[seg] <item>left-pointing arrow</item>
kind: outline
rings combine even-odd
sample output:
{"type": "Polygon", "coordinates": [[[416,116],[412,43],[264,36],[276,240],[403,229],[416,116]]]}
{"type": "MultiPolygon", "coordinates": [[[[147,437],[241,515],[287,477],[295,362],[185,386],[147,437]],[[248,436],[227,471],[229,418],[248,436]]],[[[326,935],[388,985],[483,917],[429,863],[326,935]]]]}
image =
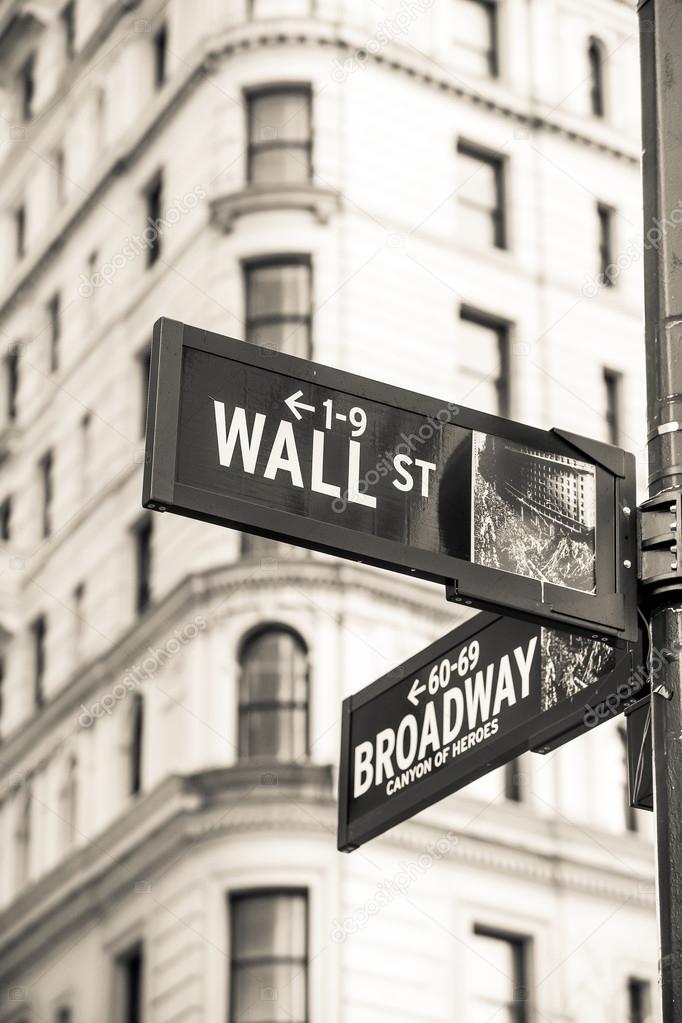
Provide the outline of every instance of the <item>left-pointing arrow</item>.
{"type": "Polygon", "coordinates": [[[316,407],[304,403],[299,400],[303,394],[301,389],[288,397],[285,401],[286,404],[297,420],[302,418],[300,410],[304,410],[314,412],[316,407]]]}
{"type": "Polygon", "coordinates": [[[418,706],[420,702],[418,698],[420,694],[426,691],[426,685],[419,685],[419,680],[415,678],[407,698],[414,706],[418,706]]]}

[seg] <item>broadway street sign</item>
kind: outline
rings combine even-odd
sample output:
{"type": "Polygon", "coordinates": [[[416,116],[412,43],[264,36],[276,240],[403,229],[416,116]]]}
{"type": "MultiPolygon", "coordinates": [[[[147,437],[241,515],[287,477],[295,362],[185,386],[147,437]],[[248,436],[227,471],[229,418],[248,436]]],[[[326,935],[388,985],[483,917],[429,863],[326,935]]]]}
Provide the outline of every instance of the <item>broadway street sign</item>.
{"type": "Polygon", "coordinates": [[[147,508],[184,514],[446,584],[451,599],[537,621],[552,621],[629,640],[636,640],[636,591],[634,458],[619,449],[559,431],[546,432],[164,319],[154,326],[143,503],[147,508]]]}
{"type": "Polygon", "coordinates": [[[647,680],[646,671],[639,671],[635,647],[619,648],[615,643],[482,612],[343,703],[339,795],[339,850],[349,851],[528,750],[545,753],[618,713],[641,691],[647,680]]]}

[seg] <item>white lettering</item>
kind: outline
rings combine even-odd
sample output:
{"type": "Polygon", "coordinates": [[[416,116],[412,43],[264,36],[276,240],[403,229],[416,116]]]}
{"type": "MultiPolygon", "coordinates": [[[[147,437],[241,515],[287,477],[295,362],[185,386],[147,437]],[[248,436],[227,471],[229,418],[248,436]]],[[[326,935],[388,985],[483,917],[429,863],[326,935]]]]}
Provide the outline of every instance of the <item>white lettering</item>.
{"type": "Polygon", "coordinates": [[[364,794],[371,786],[373,782],[373,770],[372,766],[373,746],[370,741],[364,741],[355,748],[354,769],[354,797],[356,798],[364,794]]]}
{"type": "Polygon", "coordinates": [[[414,761],[418,740],[418,728],[416,719],[414,715],[408,714],[402,720],[398,728],[396,744],[396,758],[397,764],[400,770],[406,769],[414,761]],[[405,736],[407,731],[409,731],[409,747],[407,753],[405,750],[405,736]]]}
{"type": "Polygon", "coordinates": [[[490,704],[491,700],[494,665],[490,664],[487,668],[484,681],[483,670],[477,670],[472,690],[472,677],[465,679],[465,686],[468,720],[470,728],[474,726],[478,716],[482,720],[487,720],[490,715],[490,704]]]}
{"type": "Polygon", "coordinates": [[[434,751],[440,748],[440,739],[438,729],[438,724],[434,704],[431,700],[425,707],[424,719],[418,755],[419,760],[423,759],[429,747],[434,751]]]}
{"type": "Polygon", "coordinates": [[[393,480],[393,486],[402,491],[408,492],[412,490],[414,483],[413,479],[403,466],[412,465],[412,459],[407,455],[401,454],[394,457],[394,466],[397,472],[403,477],[403,481],[397,480],[393,480]]]}
{"type": "Polygon", "coordinates": [[[252,436],[249,435],[245,409],[237,406],[234,410],[228,434],[226,427],[225,404],[214,399],[214,406],[219,459],[221,465],[226,467],[230,466],[237,438],[239,442],[244,470],[248,473],[253,474],[255,470],[266,417],[263,413],[255,413],[252,436]]]}
{"type": "Polygon", "coordinates": [[[303,482],[293,429],[293,425],[288,421],[281,421],[275,438],[264,475],[268,479],[275,479],[278,471],[282,470],[290,473],[293,486],[303,488],[303,482]],[[283,456],[286,449],[286,457],[283,456]]]}
{"type": "Polygon", "coordinates": [[[424,461],[420,459],[415,459],[415,465],[419,466],[422,470],[421,485],[421,493],[423,497],[429,497],[429,478],[428,473],[431,471],[435,471],[437,467],[436,464],[424,461]]]}
{"type": "Polygon", "coordinates": [[[443,702],[443,734],[442,739],[443,745],[449,744],[456,738],[460,731],[462,725],[464,712],[464,700],[462,692],[459,688],[453,688],[444,695],[443,702]],[[453,701],[456,705],[456,714],[454,723],[451,723],[451,708],[453,701]]]}
{"type": "Polygon", "coordinates": [[[533,636],[529,643],[527,652],[525,658],[522,647],[515,648],[514,655],[521,674],[521,698],[526,698],[529,694],[529,689],[530,673],[537,643],[537,637],[533,636]]]}
{"type": "Polygon", "coordinates": [[[386,779],[394,777],[394,769],[391,760],[392,755],[395,748],[395,731],[391,728],[386,728],[377,734],[376,741],[376,764],[375,768],[376,778],[376,784],[381,784],[385,772],[386,779]]]}
{"type": "Polygon", "coordinates": [[[325,437],[324,432],[316,429],[313,432],[312,465],[312,471],[311,486],[313,491],[332,497],[340,498],[341,492],[341,487],[336,485],[327,483],[323,480],[324,447],[325,437]]]}
{"type": "Polygon", "coordinates": [[[377,503],[376,498],[367,494],[360,493],[359,487],[360,467],[360,442],[349,440],[348,501],[369,507],[376,508],[377,503]]]}
{"type": "Polygon", "coordinates": [[[507,702],[509,706],[513,706],[516,702],[516,696],[514,687],[512,670],[510,660],[508,654],[504,654],[500,660],[500,665],[497,685],[493,710],[493,716],[497,716],[500,710],[503,700],[507,702]]]}

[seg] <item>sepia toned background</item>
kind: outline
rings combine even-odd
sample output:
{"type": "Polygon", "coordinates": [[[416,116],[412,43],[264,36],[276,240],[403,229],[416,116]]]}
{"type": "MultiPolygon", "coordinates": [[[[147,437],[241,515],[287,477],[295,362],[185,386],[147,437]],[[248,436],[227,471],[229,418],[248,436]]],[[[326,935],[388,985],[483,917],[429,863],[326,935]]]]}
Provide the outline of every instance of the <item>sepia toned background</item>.
{"type": "Polygon", "coordinates": [[[654,1018],[657,951],[651,815],[627,808],[622,718],[545,757],[527,755],[348,856],[336,852],[336,784],[340,701],[463,620],[440,588],[172,516],[143,514],[140,503],[151,326],[163,315],[544,428],[558,426],[643,452],[642,258],[641,212],[637,30],[634,0],[0,0],[0,917],[0,1023],[407,1023],[643,1023],[654,1018]]]}

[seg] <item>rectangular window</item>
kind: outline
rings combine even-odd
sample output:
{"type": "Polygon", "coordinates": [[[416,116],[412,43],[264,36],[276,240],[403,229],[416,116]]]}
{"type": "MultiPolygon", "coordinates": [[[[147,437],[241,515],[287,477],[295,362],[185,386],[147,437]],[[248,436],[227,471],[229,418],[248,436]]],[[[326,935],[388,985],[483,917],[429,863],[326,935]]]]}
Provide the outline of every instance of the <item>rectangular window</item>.
{"type": "Polygon", "coordinates": [[[84,619],[83,621],[85,601],[85,583],[81,582],[74,588],[72,601],[73,619],[73,652],[74,662],[77,663],[81,655],[84,619]]]}
{"type": "Polygon", "coordinates": [[[41,533],[43,540],[51,535],[52,528],[53,473],[53,454],[51,450],[48,450],[41,459],[38,466],[39,472],[41,491],[41,533]]]}
{"type": "Polygon", "coordinates": [[[461,402],[482,411],[508,417],[511,409],[510,356],[510,340],[511,326],[509,322],[463,305],[460,310],[459,338],[458,349],[460,356],[460,373],[462,381],[461,402]]]}
{"type": "Polygon", "coordinates": [[[497,0],[452,0],[455,54],[458,67],[463,71],[480,76],[497,76],[499,72],[498,47],[498,9],[497,0]]]}
{"type": "Polygon", "coordinates": [[[5,358],[6,402],[6,414],[7,422],[12,423],[16,421],[18,411],[19,371],[19,345],[15,344],[10,347],[5,358]]]}
{"type": "Polygon", "coordinates": [[[161,213],[163,189],[163,181],[162,174],[158,173],[147,186],[144,192],[146,211],[146,220],[145,227],[147,242],[147,266],[149,267],[155,264],[161,255],[161,213]]]}
{"type": "Polygon", "coordinates": [[[143,945],[140,943],[133,946],[117,957],[116,962],[116,1023],[142,1023],[144,1016],[144,956],[143,945]]]}
{"type": "Polygon", "coordinates": [[[285,1019],[290,1023],[308,1023],[308,916],[307,893],[302,891],[235,893],[230,900],[231,937],[230,982],[230,1023],[241,1023],[246,1020],[271,1023],[285,1019]]]}
{"type": "Polygon", "coordinates": [[[146,433],[146,423],[148,396],[151,370],[151,344],[148,344],[139,356],[140,376],[140,436],[144,438],[146,433]]]}
{"type": "Polygon", "coordinates": [[[598,244],[599,270],[601,283],[607,287],[614,287],[616,280],[616,268],[613,261],[613,243],[615,210],[611,207],[602,203],[597,203],[597,210],[599,242],[598,244]]]}
{"type": "Polygon", "coordinates": [[[80,422],[80,475],[81,497],[85,498],[88,495],[90,483],[90,474],[92,430],[92,414],[87,410],[82,416],[80,422]]]}
{"type": "Polygon", "coordinates": [[[248,341],[279,351],[305,358],[311,358],[312,342],[311,269],[309,257],[298,257],[277,258],[250,263],[245,266],[245,303],[246,309],[245,336],[248,341]]]}
{"type": "Polygon", "coordinates": [[[151,567],[152,545],[152,520],[151,515],[145,515],[134,528],[136,570],[135,595],[135,608],[138,613],[142,613],[150,603],[151,597],[151,567]]]}
{"type": "Polygon", "coordinates": [[[14,215],[15,231],[15,255],[18,260],[23,259],[26,254],[26,209],[24,203],[16,208],[14,215]]]}
{"type": "Polygon", "coordinates": [[[4,656],[0,655],[0,740],[2,737],[2,724],[4,712],[4,691],[6,672],[6,662],[4,656]]]}
{"type": "Polygon", "coordinates": [[[32,827],[33,799],[32,793],[33,783],[31,776],[25,780],[23,787],[18,790],[17,823],[15,834],[15,878],[17,887],[21,887],[27,883],[30,877],[31,869],[32,827]]]}
{"type": "Polygon", "coordinates": [[[65,197],[65,156],[63,148],[61,147],[54,152],[53,158],[53,162],[55,174],[55,198],[56,206],[59,207],[64,203],[65,197]]]}
{"type": "Polygon", "coordinates": [[[61,14],[61,22],[63,31],[64,45],[64,53],[67,60],[70,61],[74,59],[76,52],[76,48],[75,43],[76,39],[75,0],[69,0],[63,8],[61,14]]]}
{"type": "Polygon", "coordinates": [[[529,1023],[531,1016],[528,985],[529,963],[529,944],[528,939],[475,925],[470,949],[468,973],[472,987],[472,1018],[476,1023],[494,1019],[500,1023],[529,1023]]]}
{"type": "Polygon", "coordinates": [[[247,95],[248,140],[247,179],[252,184],[282,185],[309,181],[312,177],[312,143],[311,90],[307,85],[258,90],[247,95]]]}
{"type": "Polygon", "coordinates": [[[10,496],[6,496],[0,505],[0,540],[5,543],[11,539],[12,501],[10,496]]]}
{"type": "Polygon", "coordinates": [[[623,377],[621,373],[606,367],[603,372],[605,395],[605,414],[607,433],[607,439],[609,443],[617,446],[621,444],[622,396],[623,377]]]}
{"type": "Polygon", "coordinates": [[[505,159],[499,155],[464,141],[460,141],[457,148],[458,156],[458,179],[459,225],[461,237],[476,243],[504,249],[508,247],[506,217],[505,174],[505,159]]]}
{"type": "Polygon", "coordinates": [[[508,801],[521,803],[525,800],[525,789],[521,758],[516,758],[504,766],[504,793],[505,797],[508,801]]]}
{"type": "Polygon", "coordinates": [[[167,46],[167,27],[164,22],[157,30],[154,34],[153,41],[154,73],[154,86],[157,91],[165,84],[166,78],[167,46]]]}
{"type": "Polygon", "coordinates": [[[34,111],[35,77],[35,54],[31,54],[24,63],[19,71],[17,78],[17,89],[19,100],[19,108],[21,119],[26,123],[32,119],[34,111]]]}
{"type": "Polygon", "coordinates": [[[130,725],[129,768],[129,794],[134,795],[140,792],[142,787],[143,752],[144,716],[144,699],[141,693],[135,692],[132,697],[130,725]]]}
{"type": "Polygon", "coordinates": [[[49,367],[51,372],[55,372],[59,367],[59,351],[61,336],[61,297],[57,291],[52,297],[48,303],[47,308],[47,313],[49,337],[49,367]]]}
{"type": "Polygon", "coordinates": [[[38,711],[44,704],[44,686],[46,663],[46,651],[47,621],[45,615],[40,615],[33,622],[30,627],[33,652],[33,682],[34,708],[38,711]]]}
{"type": "Polygon", "coordinates": [[[649,981],[631,977],[628,980],[628,1023],[653,1023],[651,995],[651,985],[649,981]]]}

